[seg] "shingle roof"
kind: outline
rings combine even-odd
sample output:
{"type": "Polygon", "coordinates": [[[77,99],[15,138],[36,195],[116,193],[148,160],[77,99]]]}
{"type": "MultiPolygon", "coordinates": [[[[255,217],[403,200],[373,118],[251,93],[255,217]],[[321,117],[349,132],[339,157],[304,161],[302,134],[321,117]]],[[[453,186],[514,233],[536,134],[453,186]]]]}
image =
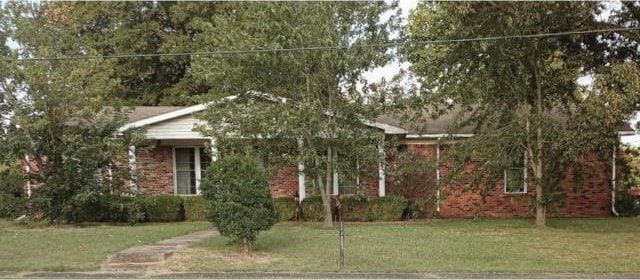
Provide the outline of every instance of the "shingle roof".
{"type": "Polygon", "coordinates": [[[133,122],[152,117],[166,113],[181,109],[186,108],[186,106],[135,106],[132,111],[129,115],[129,122],[133,122]]]}
{"type": "MultiPolygon", "coordinates": [[[[448,134],[450,126],[455,120],[460,111],[459,109],[453,109],[434,119],[427,111],[418,114],[412,121],[402,122],[402,116],[398,114],[385,114],[378,117],[376,121],[400,127],[406,129],[409,134],[448,134]]],[[[473,126],[466,126],[457,130],[455,133],[460,134],[470,134],[474,133],[473,126]]],[[[561,123],[566,123],[566,117],[558,113],[552,113],[552,118],[561,123]]],[[[635,132],[629,123],[625,122],[624,126],[617,131],[621,132],[635,132]]]]}
{"type": "MultiPolygon", "coordinates": [[[[449,127],[454,121],[460,110],[453,109],[435,119],[425,111],[415,119],[421,121],[411,122],[403,122],[400,115],[396,114],[385,114],[378,117],[375,120],[381,123],[392,125],[406,129],[411,134],[445,134],[449,133],[449,127]]],[[[135,106],[129,116],[129,122],[133,122],[160,115],[188,107],[184,106],[135,106]]],[[[461,134],[469,134],[473,133],[473,126],[466,126],[455,132],[461,134]]],[[[618,131],[622,132],[632,132],[634,131],[628,123],[625,123],[625,126],[618,131]]],[[[562,118],[560,115],[555,118],[562,118]]]]}

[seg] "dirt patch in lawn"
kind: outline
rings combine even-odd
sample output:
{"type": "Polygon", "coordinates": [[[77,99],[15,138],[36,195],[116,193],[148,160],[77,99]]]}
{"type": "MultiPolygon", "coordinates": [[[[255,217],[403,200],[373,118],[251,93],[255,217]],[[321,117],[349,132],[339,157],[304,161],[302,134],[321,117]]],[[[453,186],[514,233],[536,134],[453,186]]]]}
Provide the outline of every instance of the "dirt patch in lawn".
{"type": "Polygon", "coordinates": [[[171,256],[161,267],[159,267],[157,272],[165,272],[169,271],[178,272],[182,272],[191,271],[195,268],[200,271],[227,271],[231,267],[240,267],[248,265],[266,265],[278,261],[279,258],[267,253],[259,252],[255,252],[248,256],[243,254],[239,251],[231,250],[210,250],[206,248],[197,247],[185,249],[171,256]]]}

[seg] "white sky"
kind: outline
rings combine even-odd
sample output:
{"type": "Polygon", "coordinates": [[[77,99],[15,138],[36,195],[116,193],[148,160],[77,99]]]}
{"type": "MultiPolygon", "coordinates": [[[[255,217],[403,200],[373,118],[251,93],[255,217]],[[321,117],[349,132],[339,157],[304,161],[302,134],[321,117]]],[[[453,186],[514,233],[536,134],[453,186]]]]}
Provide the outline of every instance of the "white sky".
{"type": "MultiPolygon", "coordinates": [[[[377,82],[384,78],[384,79],[389,80],[394,76],[399,73],[400,69],[406,69],[411,65],[408,63],[400,63],[396,61],[389,64],[385,66],[374,69],[364,74],[366,79],[371,82],[377,82]]],[[[416,8],[418,0],[400,0],[399,7],[402,13],[401,15],[405,21],[411,11],[416,8]]],[[[386,2],[390,2],[389,0],[385,0],[386,2]]]]}

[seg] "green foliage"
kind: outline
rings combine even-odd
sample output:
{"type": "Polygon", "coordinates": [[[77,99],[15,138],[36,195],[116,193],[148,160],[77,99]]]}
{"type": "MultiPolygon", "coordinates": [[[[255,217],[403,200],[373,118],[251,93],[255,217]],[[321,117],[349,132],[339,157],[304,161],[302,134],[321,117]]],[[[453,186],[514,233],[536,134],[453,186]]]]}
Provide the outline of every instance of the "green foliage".
{"type": "Polygon", "coordinates": [[[342,205],[341,209],[342,213],[342,219],[345,221],[356,221],[363,222],[370,221],[369,202],[366,197],[354,196],[346,196],[341,199],[341,203],[342,205]]]}
{"type": "Polygon", "coordinates": [[[206,208],[207,201],[201,196],[186,196],[182,197],[184,208],[185,221],[206,221],[206,208]]]}
{"type": "Polygon", "coordinates": [[[18,173],[15,169],[7,169],[5,170],[0,170],[0,218],[16,218],[26,213],[26,195],[23,189],[23,180],[22,175],[18,173]]]}
{"type": "Polygon", "coordinates": [[[370,198],[354,196],[349,196],[342,198],[342,217],[344,221],[355,221],[359,222],[378,221],[397,221],[401,220],[407,207],[407,203],[406,199],[400,196],[370,197],[370,198]]]}
{"type": "Polygon", "coordinates": [[[404,212],[407,207],[407,200],[400,196],[386,196],[384,197],[375,197],[370,199],[368,203],[368,208],[369,216],[370,220],[375,221],[396,221],[401,220],[404,212]]]}
{"type": "Polygon", "coordinates": [[[278,219],[278,214],[275,209],[264,169],[260,167],[259,163],[255,157],[247,154],[226,154],[207,170],[206,175],[203,179],[200,187],[204,198],[210,202],[210,209],[209,216],[214,225],[223,236],[231,237],[243,240],[246,249],[256,238],[260,231],[268,230],[278,219]]]}
{"type": "Polygon", "coordinates": [[[146,220],[150,222],[174,222],[183,221],[185,218],[185,211],[182,198],[178,196],[168,195],[152,195],[141,198],[142,207],[146,215],[146,220]]]}
{"type": "MultiPolygon", "coordinates": [[[[33,18],[16,13],[12,14],[12,20],[20,23],[17,34],[14,39],[18,44],[58,50],[54,55],[84,55],[83,50],[92,50],[98,55],[188,52],[195,49],[194,38],[201,33],[194,28],[199,22],[211,20],[211,16],[224,16],[220,3],[132,2],[107,2],[90,4],[81,2],[67,3],[42,2],[38,3],[14,3],[7,6],[16,10],[26,10],[34,14],[33,18]],[[55,37],[43,38],[47,34],[39,33],[45,26],[55,31],[55,37]]],[[[198,96],[208,91],[208,87],[191,74],[191,56],[176,56],[174,57],[155,57],[114,59],[110,66],[114,71],[112,76],[117,82],[118,92],[104,92],[109,98],[126,100],[128,104],[145,105],[185,105],[199,103],[198,96]]]]}
{"type": "Polygon", "coordinates": [[[278,214],[279,221],[288,221],[296,219],[299,207],[298,203],[291,197],[279,197],[274,199],[274,206],[278,214]]]}
{"type": "Polygon", "coordinates": [[[72,205],[72,209],[68,211],[67,221],[76,223],[85,222],[105,222],[126,223],[133,224],[145,221],[146,217],[141,200],[139,197],[105,194],[101,194],[81,202],[79,201],[72,205]]]}
{"type": "Polygon", "coordinates": [[[389,62],[392,58],[390,47],[382,44],[378,47],[359,47],[365,44],[378,44],[387,41],[391,33],[398,30],[399,23],[397,15],[392,14],[381,21],[381,15],[391,11],[395,4],[389,5],[384,2],[348,2],[301,3],[228,3],[225,7],[226,15],[215,19],[215,23],[199,22],[195,27],[201,35],[196,37],[197,51],[210,51],[221,49],[293,48],[301,46],[347,46],[338,50],[316,52],[312,51],[280,52],[213,57],[195,57],[192,63],[193,74],[210,87],[210,98],[217,101],[201,117],[209,124],[202,130],[223,145],[225,141],[237,145],[237,138],[246,139],[247,145],[261,146],[259,150],[275,162],[291,164],[300,161],[305,162],[305,174],[310,182],[315,181],[320,195],[329,203],[330,183],[324,178],[334,170],[352,176],[359,160],[361,170],[374,172],[382,159],[376,147],[382,136],[379,131],[363,125],[362,121],[372,121],[382,112],[381,95],[371,88],[362,74],[366,71],[389,62]],[[264,134],[279,141],[264,141],[264,134]],[[303,146],[299,149],[295,139],[301,139],[303,146]],[[237,95],[236,99],[221,99],[230,95],[237,95]],[[334,158],[334,152],[340,155],[334,158]]]}
{"type": "MultiPolygon", "coordinates": [[[[536,216],[538,225],[544,225],[545,208],[563,200],[564,192],[560,185],[566,170],[574,166],[588,153],[610,154],[612,145],[617,144],[617,131],[631,115],[640,98],[637,67],[631,63],[620,65],[599,64],[605,54],[596,34],[582,34],[573,36],[554,36],[543,39],[519,38],[429,45],[409,44],[402,50],[413,66],[412,70],[420,79],[422,91],[413,102],[421,112],[428,105],[430,113],[436,116],[446,111],[458,115],[450,129],[453,134],[464,128],[473,130],[474,137],[458,141],[451,151],[454,166],[447,179],[463,181],[466,186],[481,187],[484,196],[497,186],[506,169],[513,168],[513,159],[527,153],[527,165],[531,172],[529,178],[536,183],[536,216]],[[576,82],[582,75],[595,75],[595,87],[583,87],[576,82]],[[474,166],[474,173],[464,172],[471,162],[474,166]]],[[[409,41],[419,41],[546,33],[571,30],[597,29],[602,25],[594,20],[600,4],[593,2],[530,2],[525,4],[476,2],[436,2],[421,4],[411,17],[408,27],[409,41]]],[[[615,49],[617,44],[608,44],[615,49]]]]}
{"type": "Polygon", "coordinates": [[[630,195],[627,191],[623,191],[618,193],[616,198],[615,207],[618,214],[623,217],[633,217],[640,216],[640,201],[637,197],[630,195]]]}
{"type": "Polygon", "coordinates": [[[314,221],[316,222],[323,221],[324,215],[324,211],[322,199],[320,196],[312,196],[304,199],[301,203],[302,217],[304,221],[314,221]]]}
{"type": "Polygon", "coordinates": [[[387,154],[390,161],[387,167],[386,175],[393,184],[393,194],[404,197],[411,206],[406,216],[409,218],[413,217],[430,218],[436,215],[437,192],[436,167],[438,163],[434,160],[427,160],[422,158],[413,151],[406,150],[406,146],[397,146],[389,149],[387,154]]]}
{"type": "MultiPolygon", "coordinates": [[[[128,134],[116,137],[118,128],[126,122],[126,112],[113,97],[120,89],[115,75],[113,62],[98,59],[70,61],[55,61],[49,60],[30,63],[12,62],[6,64],[12,68],[12,78],[3,83],[3,97],[13,112],[6,121],[11,124],[5,140],[11,148],[7,152],[12,159],[21,160],[27,155],[31,157],[36,168],[27,174],[28,179],[39,186],[33,193],[30,202],[34,214],[42,215],[51,222],[71,222],[84,219],[76,210],[86,204],[97,203],[102,193],[119,192],[128,173],[123,166],[115,163],[126,162],[126,148],[135,138],[128,134]],[[103,176],[109,167],[114,177],[108,179],[103,176]]],[[[11,54],[11,58],[78,55],[97,55],[96,49],[81,47],[76,34],[66,32],[62,26],[67,18],[64,10],[49,13],[39,4],[13,3],[3,7],[4,15],[8,16],[7,27],[14,31],[12,40],[23,46],[29,46],[11,54]]]]}

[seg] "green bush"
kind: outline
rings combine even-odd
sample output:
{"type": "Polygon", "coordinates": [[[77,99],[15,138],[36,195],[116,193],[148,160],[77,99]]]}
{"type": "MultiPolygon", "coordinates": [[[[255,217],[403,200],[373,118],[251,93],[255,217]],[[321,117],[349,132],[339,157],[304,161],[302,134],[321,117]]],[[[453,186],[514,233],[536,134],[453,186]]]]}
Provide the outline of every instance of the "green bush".
{"type": "Polygon", "coordinates": [[[615,206],[616,210],[620,216],[627,217],[635,217],[640,215],[640,201],[635,197],[628,193],[629,192],[623,191],[625,192],[619,192],[617,197],[615,206]]]}
{"type": "Polygon", "coordinates": [[[386,196],[384,197],[374,197],[369,199],[368,204],[368,213],[370,221],[397,221],[402,219],[403,213],[407,207],[407,202],[403,197],[397,196],[386,196]]]}
{"type": "Polygon", "coordinates": [[[304,199],[301,203],[302,217],[304,221],[317,221],[315,222],[323,221],[324,217],[324,213],[322,199],[320,196],[312,196],[304,199]]]}
{"type": "Polygon", "coordinates": [[[158,195],[156,196],[146,196],[141,199],[143,209],[146,215],[146,220],[150,222],[172,222],[183,221],[185,216],[183,201],[180,197],[171,195],[158,195]]]}
{"type": "Polygon", "coordinates": [[[26,213],[26,203],[25,194],[22,188],[23,181],[21,175],[13,170],[6,170],[0,173],[0,218],[16,218],[26,213]]]}
{"type": "Polygon", "coordinates": [[[351,221],[365,222],[370,220],[369,215],[369,203],[366,197],[355,196],[342,197],[342,217],[344,221],[353,222],[351,221]]]}
{"type": "Polygon", "coordinates": [[[277,222],[278,218],[271,195],[265,171],[260,165],[257,159],[251,155],[230,153],[225,155],[208,169],[205,177],[202,182],[201,187],[203,197],[210,202],[208,216],[222,236],[231,237],[242,241],[244,253],[249,254],[251,246],[260,231],[268,230],[277,222]]]}
{"type": "Polygon", "coordinates": [[[185,220],[190,221],[206,221],[206,200],[201,196],[186,196],[182,197],[183,201],[184,211],[185,220]]]}
{"type": "Polygon", "coordinates": [[[100,221],[105,222],[127,222],[132,224],[144,221],[146,217],[141,200],[139,197],[120,196],[110,195],[105,197],[102,205],[104,210],[100,221]]]}
{"type": "Polygon", "coordinates": [[[95,195],[78,198],[71,205],[72,209],[67,211],[66,220],[69,222],[79,223],[80,222],[122,222],[135,223],[145,221],[145,216],[140,199],[135,197],[115,195],[105,194],[95,194],[95,195]]]}
{"type": "Polygon", "coordinates": [[[295,220],[298,209],[298,205],[293,197],[279,197],[274,199],[274,205],[279,217],[279,221],[286,221],[295,220]]]}

